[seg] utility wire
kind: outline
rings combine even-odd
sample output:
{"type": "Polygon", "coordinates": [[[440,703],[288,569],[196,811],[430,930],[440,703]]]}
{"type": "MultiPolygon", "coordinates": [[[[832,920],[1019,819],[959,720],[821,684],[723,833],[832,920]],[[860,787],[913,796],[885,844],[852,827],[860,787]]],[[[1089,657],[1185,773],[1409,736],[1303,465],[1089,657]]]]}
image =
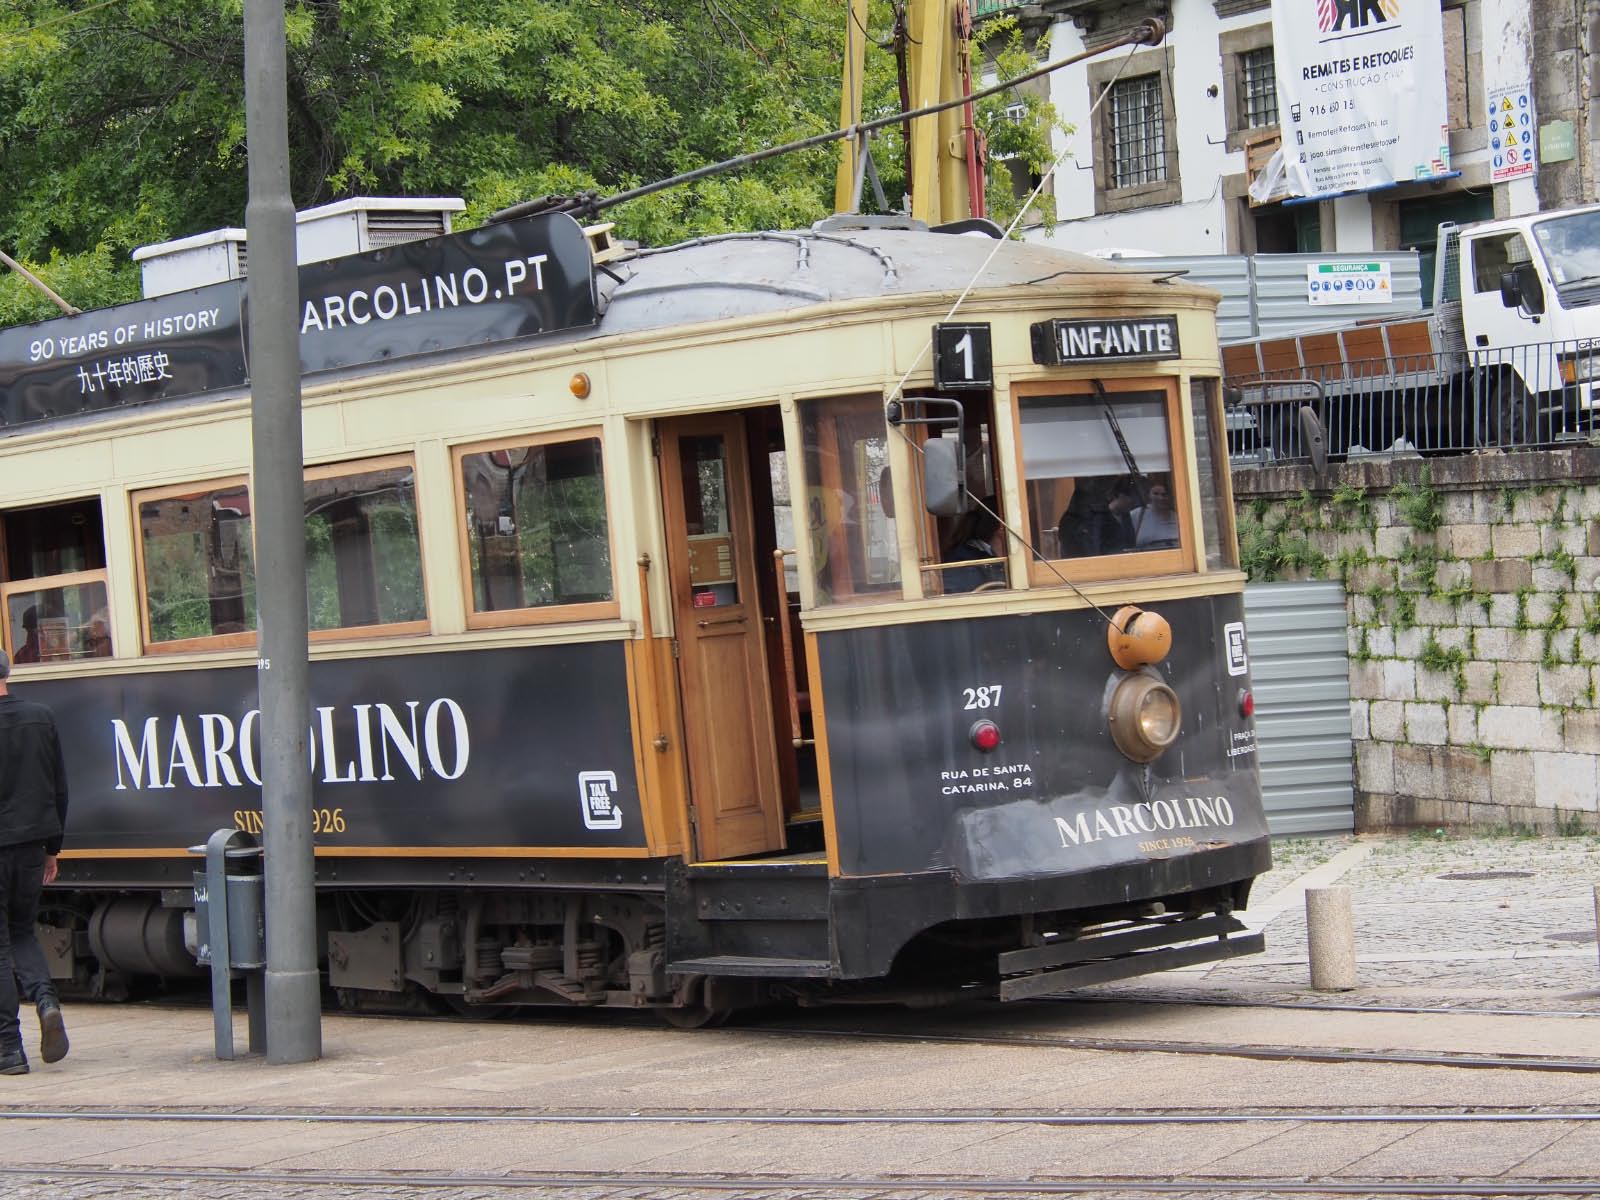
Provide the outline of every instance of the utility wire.
{"type": "Polygon", "coordinates": [[[79,10],[64,13],[40,22],[35,25],[16,31],[0,34],[0,46],[10,41],[20,41],[47,28],[123,2],[123,0],[100,0],[100,2],[79,10]]]}

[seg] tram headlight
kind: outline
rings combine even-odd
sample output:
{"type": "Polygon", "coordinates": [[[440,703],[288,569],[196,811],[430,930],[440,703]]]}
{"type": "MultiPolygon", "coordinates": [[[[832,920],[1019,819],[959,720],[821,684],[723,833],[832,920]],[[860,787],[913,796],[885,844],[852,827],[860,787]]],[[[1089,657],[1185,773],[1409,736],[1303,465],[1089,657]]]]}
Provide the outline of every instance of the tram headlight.
{"type": "Polygon", "coordinates": [[[1134,673],[1124,678],[1115,688],[1109,706],[1109,724],[1115,745],[1131,760],[1142,763],[1152,761],[1176,740],[1181,724],[1181,707],[1174,691],[1160,680],[1141,673],[1134,673]]]}

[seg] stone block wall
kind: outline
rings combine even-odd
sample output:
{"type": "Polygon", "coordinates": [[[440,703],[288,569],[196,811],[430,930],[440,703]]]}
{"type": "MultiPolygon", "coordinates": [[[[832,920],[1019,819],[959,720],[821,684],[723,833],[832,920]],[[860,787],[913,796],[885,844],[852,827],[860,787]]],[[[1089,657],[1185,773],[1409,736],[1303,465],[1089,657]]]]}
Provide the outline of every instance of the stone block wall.
{"type": "Polygon", "coordinates": [[[1307,467],[1245,468],[1233,473],[1241,552],[1253,580],[1338,578],[1346,585],[1358,829],[1476,825],[1567,833],[1600,826],[1600,450],[1588,446],[1559,451],[1366,461],[1331,466],[1319,475],[1307,467]]]}

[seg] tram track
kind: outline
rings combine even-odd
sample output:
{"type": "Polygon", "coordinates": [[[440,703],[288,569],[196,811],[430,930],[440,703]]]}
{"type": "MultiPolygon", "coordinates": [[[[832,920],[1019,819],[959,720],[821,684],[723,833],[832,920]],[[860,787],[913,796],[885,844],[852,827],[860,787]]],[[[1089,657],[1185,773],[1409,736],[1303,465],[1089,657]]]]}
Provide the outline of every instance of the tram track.
{"type": "Polygon", "coordinates": [[[335,1125],[571,1125],[884,1126],[1024,1125],[1029,1126],[1129,1126],[1276,1124],[1516,1124],[1534,1122],[1600,1124],[1600,1111],[1548,1106],[1374,1106],[1362,1108],[1310,1106],[1256,1107],[1246,1110],[1045,1111],[1040,1109],[872,1112],[833,1109],[756,1111],[752,1110],[637,1109],[551,1110],[522,1108],[410,1109],[245,1108],[234,1106],[21,1107],[0,1105],[0,1121],[112,1122],[335,1125]]]}
{"type": "MultiPolygon", "coordinates": [[[[713,1030],[661,1030],[662,1034],[709,1039],[731,1035],[766,1035],[778,1038],[916,1044],[976,1045],[1018,1049],[1033,1048],[1121,1054],[1162,1054],[1284,1062],[1440,1067],[1467,1070],[1505,1070],[1579,1075],[1600,1074],[1600,1057],[1396,1049],[1362,1049],[1340,1046],[1088,1036],[1042,1032],[1004,1032],[956,1030],[931,1024],[887,1030],[864,1027],[834,1027],[821,1012],[815,1022],[786,1023],[758,1018],[713,1030]]],[[[1487,1017],[1532,1019],[1600,1017],[1600,1011],[1465,1010],[1433,1007],[1297,1004],[1173,999],[1074,999],[1054,1004],[1105,1007],[1123,1004],[1150,1006],[1287,1010],[1378,1016],[1487,1017]]],[[[473,1024],[473,1016],[459,1014],[415,1015],[366,1012],[339,1015],[371,1021],[429,1021],[447,1024],[473,1024]]],[[[618,1023],[634,1029],[657,1027],[641,1014],[617,1013],[618,1023]]],[[[534,1020],[559,1022],[565,1013],[539,1012],[534,1020]]],[[[1035,1001],[1026,1006],[1034,1012],[1051,1001],[1035,1001]]]]}
{"type": "Polygon", "coordinates": [[[1102,1038],[1052,1034],[963,1033],[944,1030],[894,1031],[762,1025],[751,1030],[780,1037],[812,1037],[822,1039],[1060,1049],[1095,1052],[1141,1054],[1147,1053],[1255,1059],[1271,1061],[1451,1067],[1460,1069],[1534,1071],[1579,1074],[1600,1074],[1600,1059],[1565,1056],[1393,1050],[1374,1050],[1277,1044],[1256,1044],[1128,1038],[1102,1038]]]}
{"type": "Polygon", "coordinates": [[[871,1196],[874,1200],[973,1195],[1017,1198],[1091,1194],[1105,1198],[1156,1195],[1223,1196],[1337,1196],[1461,1198],[1536,1196],[1600,1196],[1600,1180],[1466,1180],[1442,1178],[1417,1180],[1363,1179],[1280,1180],[1230,1177],[1075,1177],[1008,1179],[902,1174],[841,1176],[738,1173],[701,1174],[669,1172],[528,1172],[488,1174],[392,1171],[346,1172],[161,1167],[0,1167],[0,1179],[47,1181],[53,1187],[69,1181],[103,1184],[222,1185],[230,1195],[248,1195],[250,1187],[289,1187],[297,1197],[322,1188],[342,1197],[370,1187],[393,1199],[412,1189],[419,1193],[458,1190],[480,1196],[506,1192],[570,1195],[578,1188],[595,1197],[637,1197],[640,1189],[660,1189],[678,1198],[698,1193],[751,1196],[871,1196]]]}

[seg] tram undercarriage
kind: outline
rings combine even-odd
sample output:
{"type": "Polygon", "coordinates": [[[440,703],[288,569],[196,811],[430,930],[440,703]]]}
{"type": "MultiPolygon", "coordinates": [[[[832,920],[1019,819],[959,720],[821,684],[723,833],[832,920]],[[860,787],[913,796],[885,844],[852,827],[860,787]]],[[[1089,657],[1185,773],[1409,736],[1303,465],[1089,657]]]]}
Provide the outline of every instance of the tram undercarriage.
{"type": "MultiPolygon", "coordinates": [[[[671,862],[662,889],[339,889],[319,895],[318,920],[329,1003],[347,1011],[492,1015],[529,1007],[653,1009],[675,1025],[696,1026],[723,1019],[734,1011],[775,1003],[936,1005],[991,998],[1018,999],[1258,951],[1261,942],[1232,915],[1248,898],[1249,880],[1198,887],[1144,901],[1005,912],[1006,888],[975,891],[947,880],[902,881],[891,899],[774,861],[756,876],[728,881],[741,867],[687,867],[671,862]]],[[[199,979],[190,895],[171,888],[97,897],[82,893],[53,896],[41,923],[42,942],[67,995],[118,1000],[199,979]]]]}

